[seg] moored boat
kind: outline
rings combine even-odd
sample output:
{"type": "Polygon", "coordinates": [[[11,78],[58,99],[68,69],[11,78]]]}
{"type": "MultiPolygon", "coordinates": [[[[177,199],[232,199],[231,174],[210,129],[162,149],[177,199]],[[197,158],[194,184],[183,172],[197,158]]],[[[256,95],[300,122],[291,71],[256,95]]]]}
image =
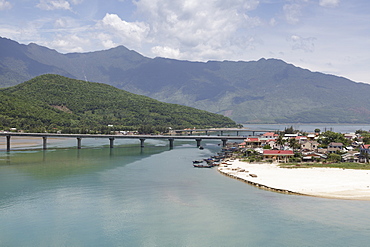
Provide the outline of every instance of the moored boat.
{"type": "Polygon", "coordinates": [[[208,165],[200,164],[193,164],[194,167],[199,168],[209,168],[213,167],[213,164],[206,164],[208,165]]]}
{"type": "Polygon", "coordinates": [[[195,164],[202,163],[203,163],[203,160],[196,160],[192,162],[195,164]]]}

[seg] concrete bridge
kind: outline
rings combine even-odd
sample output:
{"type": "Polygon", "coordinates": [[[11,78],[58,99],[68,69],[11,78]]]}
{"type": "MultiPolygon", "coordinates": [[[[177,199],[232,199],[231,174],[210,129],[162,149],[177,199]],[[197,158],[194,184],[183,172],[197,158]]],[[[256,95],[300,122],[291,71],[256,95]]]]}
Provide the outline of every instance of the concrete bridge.
{"type": "Polygon", "coordinates": [[[47,138],[76,138],[77,142],[77,148],[81,150],[81,142],[83,138],[103,138],[108,139],[110,144],[110,148],[114,148],[114,139],[139,139],[140,141],[141,147],[144,147],[144,143],[146,139],[160,139],[169,141],[169,147],[173,149],[174,140],[195,140],[197,144],[197,148],[201,146],[201,140],[221,140],[224,147],[228,140],[243,140],[246,138],[242,136],[210,136],[206,135],[190,136],[180,136],[172,135],[174,136],[166,135],[106,135],[90,134],[64,134],[42,133],[17,133],[5,132],[0,134],[0,136],[6,137],[6,150],[9,151],[11,150],[11,137],[38,137],[42,138],[43,142],[43,149],[47,149],[47,138]]]}
{"type": "Polygon", "coordinates": [[[212,128],[208,129],[188,129],[176,130],[172,130],[171,133],[179,134],[183,133],[193,135],[191,134],[198,133],[205,133],[205,135],[207,135],[212,132],[217,132],[220,134],[219,135],[223,136],[225,132],[229,132],[228,133],[232,132],[236,133],[236,136],[239,136],[239,133],[244,132],[252,133],[252,136],[255,136],[255,133],[277,132],[279,130],[264,130],[258,129],[240,128],[212,128]]]}

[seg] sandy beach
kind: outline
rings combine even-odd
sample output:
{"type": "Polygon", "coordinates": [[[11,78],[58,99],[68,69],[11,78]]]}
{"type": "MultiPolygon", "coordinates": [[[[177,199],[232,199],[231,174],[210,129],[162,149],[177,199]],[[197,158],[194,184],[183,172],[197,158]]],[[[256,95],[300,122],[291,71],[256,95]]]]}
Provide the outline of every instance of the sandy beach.
{"type": "Polygon", "coordinates": [[[341,199],[364,200],[370,200],[370,170],[356,170],[350,169],[328,168],[281,168],[276,164],[257,164],[242,162],[237,160],[227,162],[228,165],[218,167],[219,172],[234,178],[265,189],[279,192],[321,197],[341,199]]]}

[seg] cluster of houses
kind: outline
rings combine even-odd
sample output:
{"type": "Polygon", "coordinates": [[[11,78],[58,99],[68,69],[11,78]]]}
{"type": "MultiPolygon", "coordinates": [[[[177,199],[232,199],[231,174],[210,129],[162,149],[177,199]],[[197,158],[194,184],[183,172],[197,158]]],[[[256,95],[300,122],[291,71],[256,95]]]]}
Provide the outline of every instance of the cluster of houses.
{"type": "Polygon", "coordinates": [[[370,145],[365,145],[357,140],[361,140],[361,135],[353,133],[344,134],[344,137],[349,140],[350,145],[345,147],[343,143],[330,142],[326,149],[321,147],[318,141],[319,137],[319,133],[310,133],[306,135],[301,135],[300,133],[292,134],[285,134],[279,141],[279,134],[268,132],[259,136],[249,137],[242,142],[238,144],[239,149],[243,149],[245,150],[252,149],[258,152],[262,155],[264,160],[271,160],[277,162],[289,162],[294,157],[298,155],[301,161],[322,161],[327,159],[329,154],[333,153],[340,154],[342,162],[367,162],[369,156],[370,158],[370,145]],[[296,147],[293,149],[290,144],[290,139],[295,139],[296,147]]]}

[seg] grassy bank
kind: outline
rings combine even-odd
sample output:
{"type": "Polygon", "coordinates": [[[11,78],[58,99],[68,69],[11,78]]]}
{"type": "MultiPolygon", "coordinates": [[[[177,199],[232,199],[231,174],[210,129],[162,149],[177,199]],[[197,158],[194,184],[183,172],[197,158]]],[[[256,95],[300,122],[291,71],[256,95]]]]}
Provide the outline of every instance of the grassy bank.
{"type": "Polygon", "coordinates": [[[294,163],[280,164],[279,166],[283,168],[310,168],[315,167],[328,168],[332,168],[351,169],[355,169],[370,170],[370,163],[361,163],[347,162],[349,163],[344,162],[342,163],[294,163]]]}

